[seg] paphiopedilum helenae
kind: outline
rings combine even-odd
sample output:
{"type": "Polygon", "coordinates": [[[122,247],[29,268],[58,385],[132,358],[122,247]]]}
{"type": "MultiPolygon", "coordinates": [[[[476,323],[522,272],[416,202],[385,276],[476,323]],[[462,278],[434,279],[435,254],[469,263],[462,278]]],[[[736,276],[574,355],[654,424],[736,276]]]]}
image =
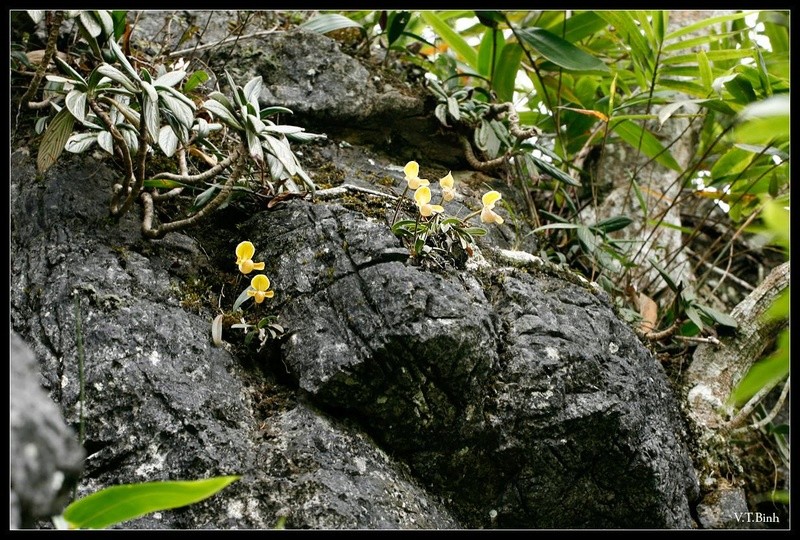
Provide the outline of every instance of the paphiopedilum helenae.
{"type": "Polygon", "coordinates": [[[241,272],[246,275],[255,270],[262,270],[266,267],[264,262],[254,262],[252,259],[255,253],[255,246],[249,241],[243,241],[237,245],[235,252],[237,257],[236,264],[241,272]]]}

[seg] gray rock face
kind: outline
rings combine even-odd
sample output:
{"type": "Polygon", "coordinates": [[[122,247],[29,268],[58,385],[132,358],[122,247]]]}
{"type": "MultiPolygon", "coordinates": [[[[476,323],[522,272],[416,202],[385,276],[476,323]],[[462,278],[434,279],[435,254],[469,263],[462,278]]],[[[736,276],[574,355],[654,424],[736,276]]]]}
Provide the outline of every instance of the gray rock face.
{"type": "Polygon", "coordinates": [[[320,34],[295,30],[271,34],[255,40],[252,45],[253,59],[240,65],[237,77],[242,85],[252,77],[260,75],[264,81],[260,102],[266,105],[278,105],[291,109],[294,113],[287,122],[302,125],[310,131],[320,131],[338,139],[344,139],[352,143],[393,149],[405,159],[434,160],[448,167],[456,167],[466,162],[456,136],[440,134],[441,128],[432,113],[435,102],[421,87],[407,87],[400,83],[390,83],[386,74],[343,52],[336,41],[320,34]]]}
{"type": "Polygon", "coordinates": [[[78,443],[77,434],[65,424],[59,410],[41,386],[38,365],[32,351],[13,330],[10,336],[10,529],[34,527],[37,520],[61,513],[82,470],[84,451],[78,443]]]}
{"type": "Polygon", "coordinates": [[[407,254],[386,227],[336,205],[325,206],[296,201],[272,212],[258,214],[243,226],[267,263],[266,272],[277,290],[273,308],[291,334],[282,347],[282,359],[314,400],[357,420],[383,446],[404,459],[432,490],[452,500],[458,517],[470,527],[690,527],[689,501],[698,495],[696,479],[682,439],[679,413],[662,369],[603,300],[584,288],[551,276],[510,269],[452,275],[438,274],[403,264],[407,254]]]}
{"type": "MultiPolygon", "coordinates": [[[[70,424],[79,420],[79,378],[76,342],[76,314],[80,317],[85,356],[86,473],[78,490],[79,497],[113,484],[161,480],[185,480],[240,473],[243,478],[207,501],[181,509],[149,515],[123,525],[127,528],[273,528],[284,515],[287,527],[308,528],[456,528],[458,523],[393,459],[384,454],[359,431],[295,402],[291,391],[277,389],[258,368],[210,345],[210,316],[203,318],[180,307],[177,290],[181,282],[171,270],[179,261],[188,273],[198,272],[196,243],[185,235],[173,234],[160,241],[141,243],[135,215],[128,215],[116,226],[105,219],[110,171],[93,163],[91,157],[66,158],[47,177],[43,187],[34,182],[33,162],[21,151],[12,156],[12,235],[11,324],[36,350],[45,383],[70,424]],[[280,402],[264,413],[264,399],[280,402]]],[[[13,487],[24,513],[30,510],[29,492],[40,485],[43,473],[72,464],[71,454],[49,455],[51,469],[15,479],[13,487]]],[[[24,448],[14,448],[17,457],[24,457],[24,448]]]]}

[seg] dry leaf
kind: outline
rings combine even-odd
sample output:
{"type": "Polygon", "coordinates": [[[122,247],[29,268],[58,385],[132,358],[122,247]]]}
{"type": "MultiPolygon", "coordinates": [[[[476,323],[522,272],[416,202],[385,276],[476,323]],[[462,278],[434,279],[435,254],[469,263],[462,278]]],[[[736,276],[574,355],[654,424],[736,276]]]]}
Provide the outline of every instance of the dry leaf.
{"type": "Polygon", "coordinates": [[[638,305],[639,313],[642,318],[642,322],[640,324],[640,330],[646,334],[647,334],[655,330],[658,317],[658,306],[653,300],[643,293],[638,293],[638,305]]]}

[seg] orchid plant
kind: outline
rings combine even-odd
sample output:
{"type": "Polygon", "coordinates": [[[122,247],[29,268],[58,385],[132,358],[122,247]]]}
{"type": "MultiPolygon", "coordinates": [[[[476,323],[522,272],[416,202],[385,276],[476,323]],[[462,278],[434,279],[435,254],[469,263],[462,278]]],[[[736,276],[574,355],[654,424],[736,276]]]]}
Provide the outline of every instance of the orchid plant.
{"type": "MultiPolygon", "coordinates": [[[[256,323],[248,323],[243,315],[240,319],[240,323],[231,324],[231,329],[243,329],[246,335],[244,341],[245,345],[249,345],[254,338],[258,338],[259,346],[259,351],[264,347],[269,339],[274,339],[282,335],[285,331],[283,327],[277,323],[277,316],[268,315],[258,318],[256,323]]],[[[250,284],[239,296],[234,303],[232,311],[237,312],[246,301],[252,298],[257,310],[265,300],[274,298],[275,292],[271,289],[271,281],[265,274],[259,273],[251,278],[250,284]]],[[[235,250],[236,259],[235,264],[242,275],[249,275],[254,271],[265,270],[265,265],[264,261],[254,262],[254,258],[256,251],[254,244],[249,241],[242,241],[237,246],[235,250]]],[[[220,314],[212,325],[212,334],[217,336],[214,340],[221,342],[221,333],[222,317],[220,314]]]]}
{"type": "Polygon", "coordinates": [[[455,180],[450,172],[438,181],[441,197],[437,205],[432,203],[433,197],[429,180],[419,177],[419,164],[415,161],[409,161],[404,168],[406,186],[398,202],[392,221],[392,232],[408,244],[411,257],[418,260],[427,257],[440,263],[433,255],[448,255],[451,260],[457,264],[463,264],[473,252],[472,247],[475,237],[487,234],[486,228],[469,225],[469,220],[479,215],[482,223],[493,224],[502,224],[504,220],[494,209],[503,196],[497,191],[489,191],[482,196],[482,208],[462,217],[446,215],[443,203],[451,201],[456,198],[455,180]],[[414,199],[417,209],[415,219],[397,220],[400,206],[409,190],[414,190],[414,199]]]}

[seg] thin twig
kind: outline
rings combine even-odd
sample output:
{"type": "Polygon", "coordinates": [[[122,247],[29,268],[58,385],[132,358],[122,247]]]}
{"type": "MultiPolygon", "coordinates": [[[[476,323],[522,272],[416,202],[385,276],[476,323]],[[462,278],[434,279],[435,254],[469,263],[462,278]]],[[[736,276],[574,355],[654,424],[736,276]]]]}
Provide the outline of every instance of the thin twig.
{"type": "Polygon", "coordinates": [[[770,412],[762,419],[748,426],[734,430],[737,431],[744,431],[749,429],[756,430],[761,429],[771,422],[780,411],[788,395],[790,388],[790,377],[788,377],[776,404],[770,412]]]}
{"type": "Polygon", "coordinates": [[[703,337],[689,336],[675,335],[674,339],[686,342],[701,343],[709,343],[714,345],[718,347],[721,346],[721,342],[717,338],[713,336],[703,337]]]}
{"type": "Polygon", "coordinates": [[[393,200],[401,199],[401,197],[386,193],[365,188],[351,184],[342,184],[342,185],[331,188],[316,191],[315,198],[323,200],[327,200],[337,198],[342,196],[347,192],[355,192],[362,193],[373,196],[393,200]]]}
{"type": "Polygon", "coordinates": [[[281,33],[285,31],[277,31],[278,25],[269,30],[256,32],[255,33],[243,36],[233,36],[213,43],[172,52],[166,55],[166,56],[170,58],[183,55],[190,52],[196,52],[214,48],[229,43],[234,42],[238,39],[244,40],[259,37],[261,37],[275,33],[281,33]]]}
{"type": "Polygon", "coordinates": [[[723,426],[723,431],[732,431],[741,426],[759,403],[764,399],[777,384],[780,381],[775,381],[765,385],[754,395],[751,398],[729,422],[723,426]]]}

